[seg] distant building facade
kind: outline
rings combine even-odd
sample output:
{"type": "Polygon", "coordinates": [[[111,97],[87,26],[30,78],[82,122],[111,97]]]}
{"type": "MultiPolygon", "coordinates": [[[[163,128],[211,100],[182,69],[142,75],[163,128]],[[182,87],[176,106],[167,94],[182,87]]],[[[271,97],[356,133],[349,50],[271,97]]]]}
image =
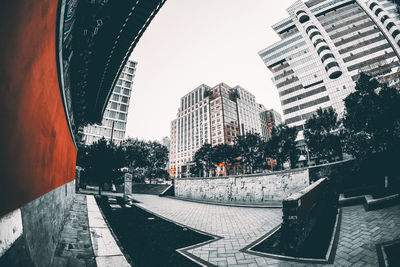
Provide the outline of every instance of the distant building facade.
{"type": "Polygon", "coordinates": [[[231,88],[223,82],[212,88],[203,84],[181,98],[181,104],[176,118],[171,123],[171,140],[169,160],[170,172],[170,177],[183,177],[188,175],[190,167],[193,163],[193,157],[196,152],[203,144],[208,143],[214,146],[221,144],[227,144],[232,145],[237,136],[249,133],[257,133],[262,134],[261,127],[259,106],[255,100],[255,96],[246,90],[239,86],[231,88]]]}
{"type": "Polygon", "coordinates": [[[261,128],[261,135],[264,139],[268,140],[271,136],[272,132],[272,129],[282,123],[282,118],[280,114],[276,111],[273,109],[266,109],[264,105],[260,104],[258,104],[259,108],[259,112],[261,128]]]}
{"type": "Polygon", "coordinates": [[[267,110],[265,106],[261,104],[258,104],[260,120],[261,134],[261,135],[266,141],[269,137],[268,134],[268,130],[267,119],[266,112],[267,110]]]}
{"type": "Polygon", "coordinates": [[[109,100],[105,111],[103,117],[101,125],[97,125],[97,124],[85,126],[83,130],[85,144],[89,145],[97,141],[103,137],[110,142],[111,138],[112,138],[114,142],[119,143],[124,139],[126,130],[127,119],[133,84],[133,81],[137,64],[136,62],[128,60],[128,61],[120,75],[109,100]]]}
{"type": "Polygon", "coordinates": [[[266,122],[267,124],[268,138],[270,138],[271,137],[273,128],[274,128],[282,123],[282,119],[280,114],[276,111],[274,109],[270,109],[265,111],[266,122]]]}
{"type": "Polygon", "coordinates": [[[259,55],[274,76],[273,81],[278,91],[283,110],[284,120],[289,126],[296,127],[299,131],[298,139],[299,146],[304,145],[303,131],[306,120],[312,116],[318,108],[326,108],[333,107],[339,115],[343,115],[344,109],[343,99],[354,90],[360,71],[376,76],[379,82],[398,83],[400,75],[399,51],[400,45],[400,39],[399,18],[396,13],[396,5],[390,1],[382,0],[373,1],[355,0],[311,0],[306,2],[297,1],[287,9],[289,17],[272,26],[282,40],[260,51],[259,55]]]}

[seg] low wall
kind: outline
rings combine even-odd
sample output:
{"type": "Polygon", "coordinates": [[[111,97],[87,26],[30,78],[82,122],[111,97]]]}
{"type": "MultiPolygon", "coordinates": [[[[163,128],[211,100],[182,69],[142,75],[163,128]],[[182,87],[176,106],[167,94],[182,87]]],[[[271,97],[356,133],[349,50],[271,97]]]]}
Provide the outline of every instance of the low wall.
{"type": "Polygon", "coordinates": [[[75,192],[75,188],[74,182],[70,182],[32,201],[20,208],[8,214],[0,219],[0,244],[5,245],[0,247],[0,266],[49,266],[55,251],[65,219],[69,212],[75,192]]]}
{"type": "Polygon", "coordinates": [[[284,251],[289,252],[296,253],[303,243],[309,236],[311,232],[318,223],[321,224],[336,211],[335,199],[329,187],[330,185],[327,178],[321,178],[304,189],[292,195],[283,201],[282,206],[283,206],[282,211],[283,212],[281,228],[280,243],[284,251]]]}
{"type": "Polygon", "coordinates": [[[254,204],[266,204],[277,201],[281,201],[290,195],[301,190],[309,185],[309,179],[308,168],[299,169],[276,172],[265,174],[259,174],[238,176],[222,177],[194,178],[179,178],[175,179],[175,196],[182,198],[223,203],[254,204]]]}
{"type": "Polygon", "coordinates": [[[132,186],[132,193],[135,194],[145,194],[158,195],[163,192],[163,191],[169,187],[169,184],[149,184],[137,183],[133,183],[132,186]]]}

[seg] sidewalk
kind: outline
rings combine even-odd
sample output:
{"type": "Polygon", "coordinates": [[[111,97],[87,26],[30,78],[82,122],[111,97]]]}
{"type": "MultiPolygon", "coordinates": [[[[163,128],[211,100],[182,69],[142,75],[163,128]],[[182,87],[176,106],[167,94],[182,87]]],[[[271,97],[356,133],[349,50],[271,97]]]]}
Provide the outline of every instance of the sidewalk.
{"type": "Polygon", "coordinates": [[[56,249],[54,257],[51,266],[62,267],[66,266],[71,267],[78,267],[82,266],[95,267],[96,265],[95,257],[92,246],[89,230],[87,211],[86,195],[76,194],[74,200],[70,213],[66,221],[63,229],[61,233],[61,237],[56,249]]]}
{"type": "Polygon", "coordinates": [[[66,220],[64,227],[61,233],[61,237],[56,249],[51,266],[61,267],[82,267],[80,266],[98,267],[119,266],[124,267],[130,266],[122,253],[108,227],[96,203],[94,196],[88,195],[76,194],[74,200],[70,213],[66,220]]]}

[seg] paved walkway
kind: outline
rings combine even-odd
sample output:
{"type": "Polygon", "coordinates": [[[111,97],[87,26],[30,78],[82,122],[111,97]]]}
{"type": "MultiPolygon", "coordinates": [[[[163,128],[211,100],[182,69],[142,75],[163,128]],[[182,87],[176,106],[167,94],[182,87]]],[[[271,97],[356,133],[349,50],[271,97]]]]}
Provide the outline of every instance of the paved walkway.
{"type": "Polygon", "coordinates": [[[79,267],[83,266],[92,267],[96,267],[95,256],[93,250],[90,236],[87,212],[86,197],[85,195],[76,194],[72,206],[70,213],[66,220],[64,227],[61,233],[61,237],[56,249],[54,257],[51,266],[60,267],[79,267]]]}
{"type": "MultiPolygon", "coordinates": [[[[198,203],[147,195],[134,195],[135,199],[141,202],[137,205],[176,222],[224,238],[191,250],[190,253],[214,265],[223,266],[310,266],[310,264],[303,264],[257,256],[241,252],[239,250],[256,240],[281,223],[281,209],[266,209],[222,206],[198,203]]],[[[323,266],[378,266],[375,244],[400,238],[400,205],[376,211],[365,212],[362,206],[343,207],[342,222],[336,258],[333,264],[323,266]]]]}
{"type": "Polygon", "coordinates": [[[130,266],[115,241],[105,221],[93,196],[87,195],[76,194],[74,198],[72,207],[69,215],[66,219],[63,229],[61,233],[61,237],[56,249],[51,266],[60,267],[114,267],[112,266],[126,267],[130,266]]]}

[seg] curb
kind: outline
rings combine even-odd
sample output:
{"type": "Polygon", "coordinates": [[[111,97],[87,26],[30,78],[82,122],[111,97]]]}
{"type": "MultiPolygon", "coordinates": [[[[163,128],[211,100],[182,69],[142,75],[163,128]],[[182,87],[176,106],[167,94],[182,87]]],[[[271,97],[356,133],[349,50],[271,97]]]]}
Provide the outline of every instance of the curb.
{"type": "Polygon", "coordinates": [[[128,262],[117,243],[113,234],[107,222],[105,221],[104,216],[99,208],[93,195],[87,195],[86,197],[89,226],[90,237],[92,242],[92,247],[94,252],[96,264],[98,267],[115,266],[121,266],[125,267],[131,266],[128,262]]]}

